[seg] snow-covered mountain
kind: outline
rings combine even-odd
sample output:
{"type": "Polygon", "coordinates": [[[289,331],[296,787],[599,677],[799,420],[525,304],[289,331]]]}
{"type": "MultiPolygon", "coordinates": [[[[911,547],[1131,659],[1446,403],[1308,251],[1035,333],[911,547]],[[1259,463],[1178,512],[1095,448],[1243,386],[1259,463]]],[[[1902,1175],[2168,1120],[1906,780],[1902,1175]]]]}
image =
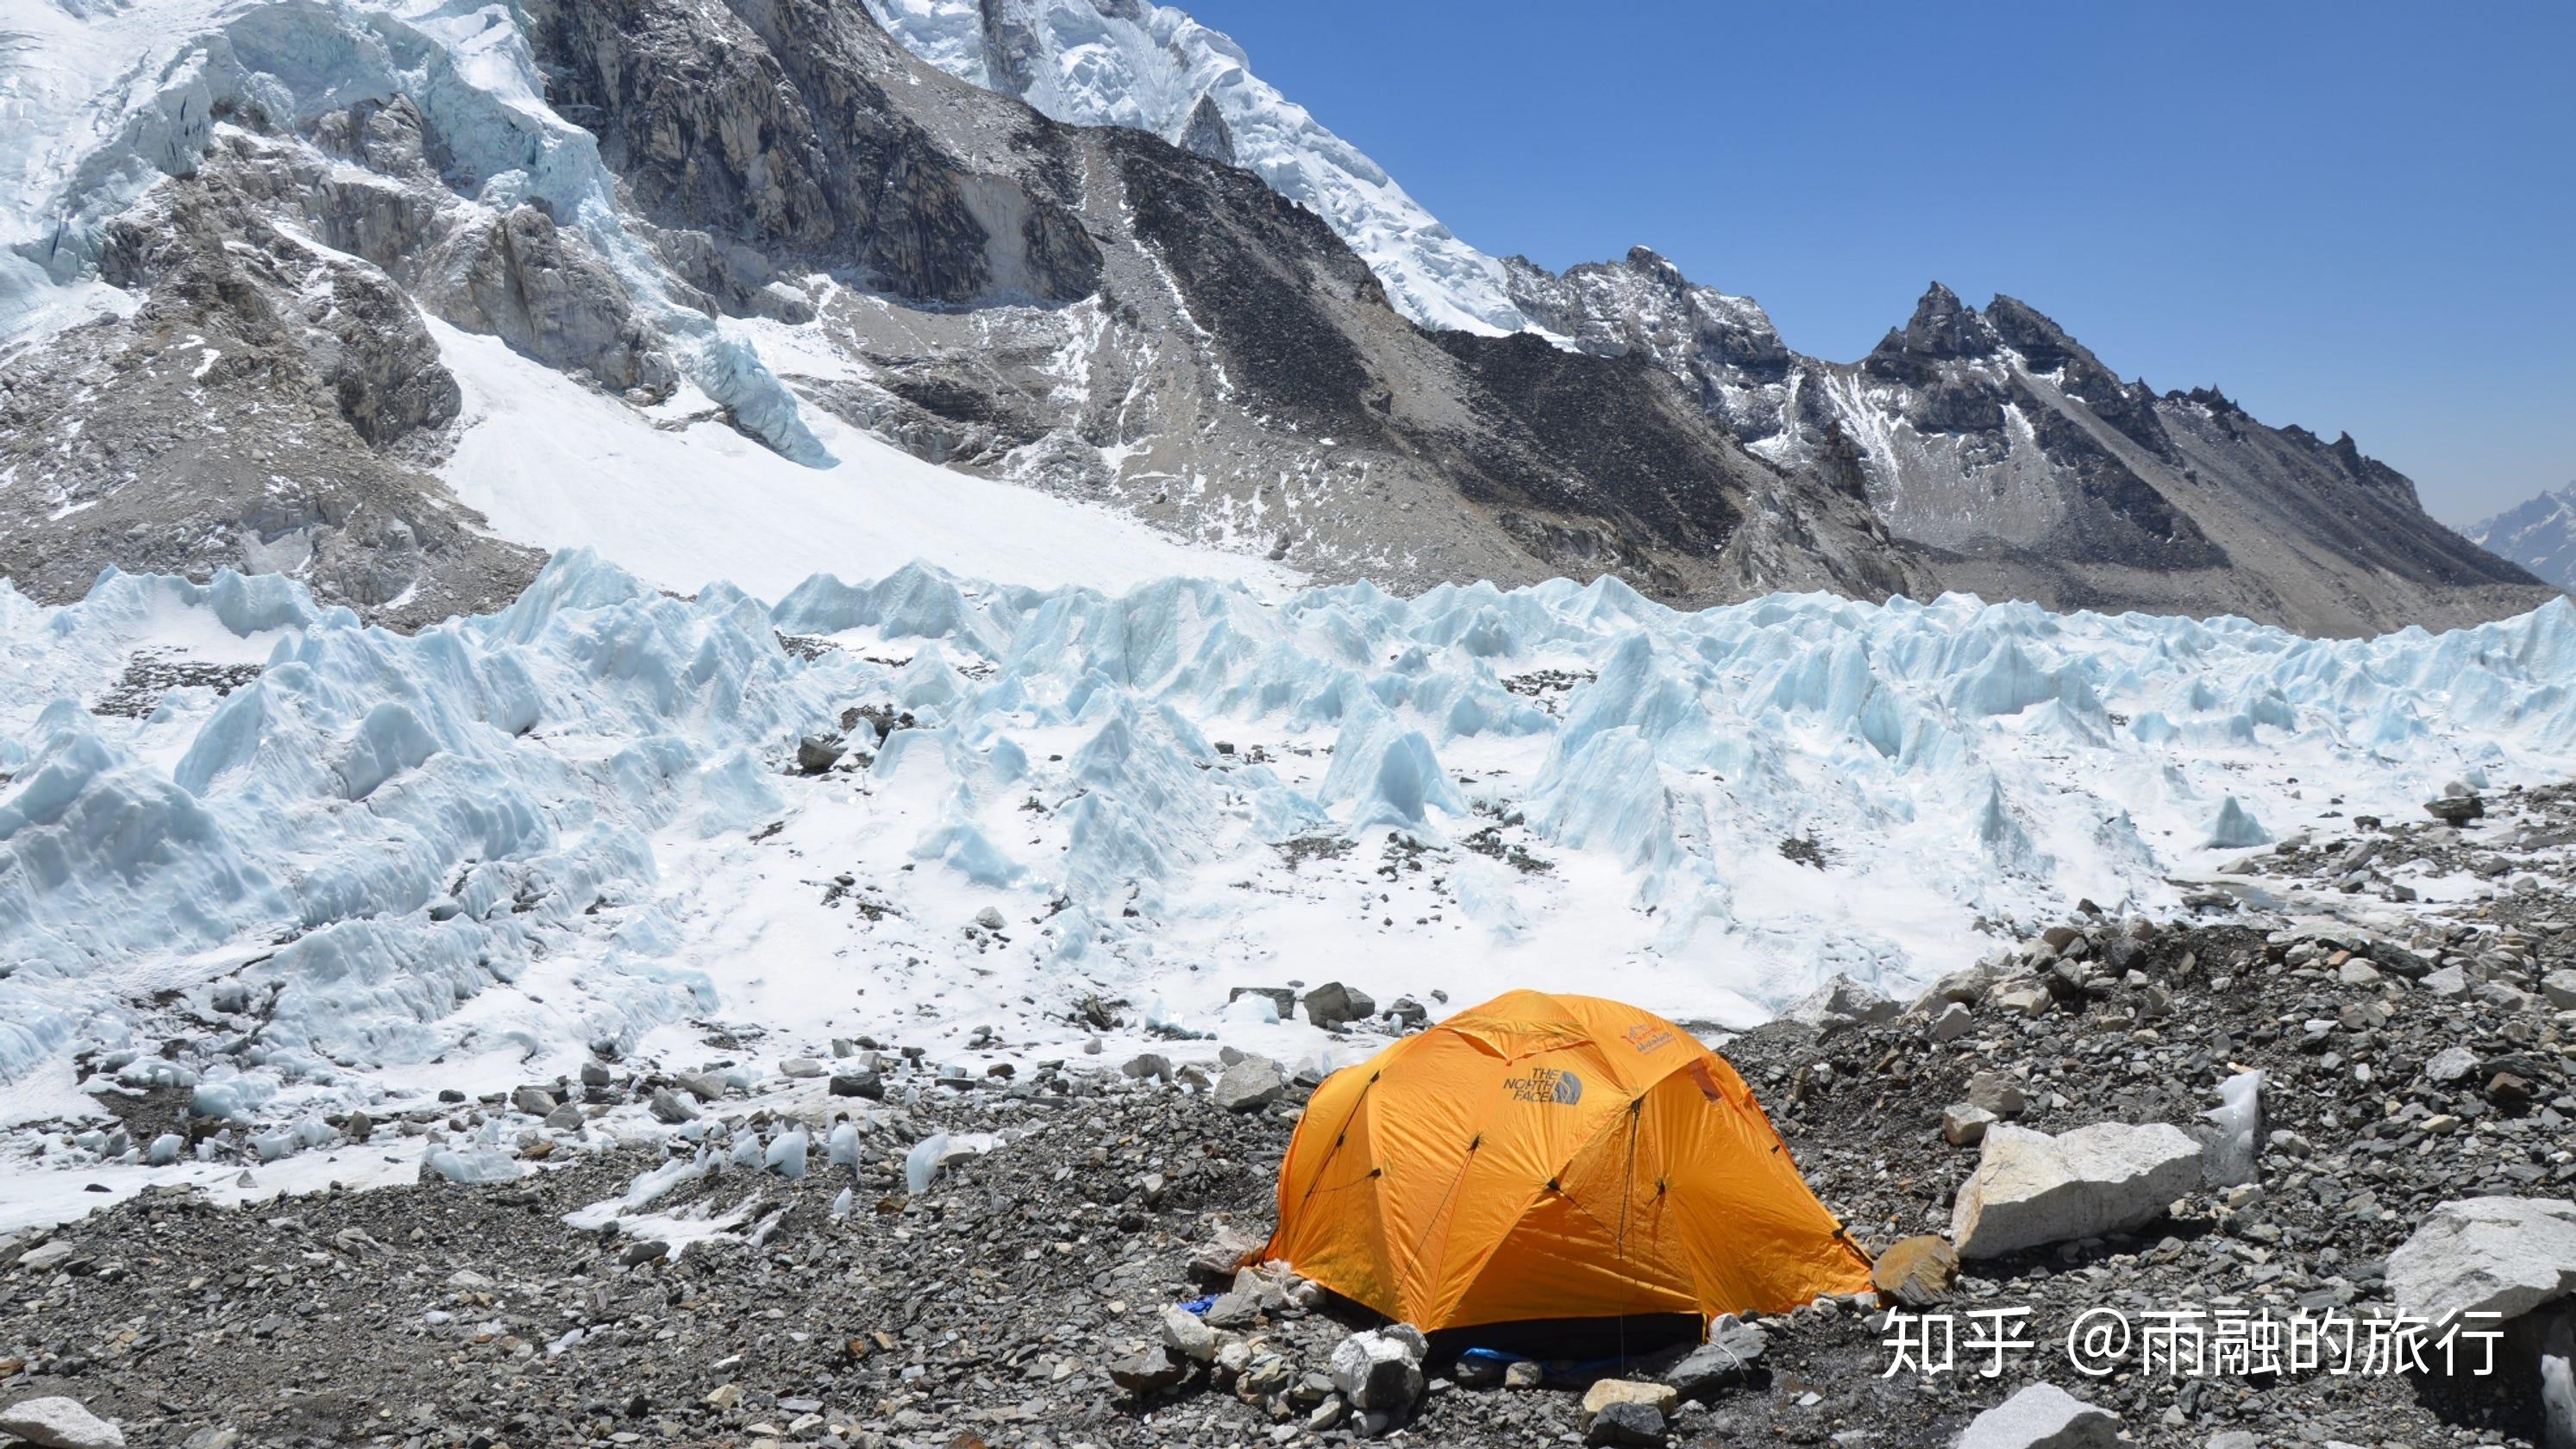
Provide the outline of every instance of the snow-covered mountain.
{"type": "Polygon", "coordinates": [[[2423,519],[2405,482],[2343,445],[2252,426],[2219,399],[2148,399],[2017,303],[1972,313],[1941,292],[1863,364],[1827,365],[1788,352],[1754,304],[1693,286],[1650,258],[1552,276],[1461,248],[1370,163],[1252,78],[1235,49],[1174,11],[1113,0],[890,3],[885,16],[939,65],[909,54],[857,0],[551,0],[465,13],[429,0],[60,0],[12,18],[0,126],[0,571],[43,600],[77,599],[100,569],[282,571],[371,619],[409,626],[506,603],[555,549],[586,545],[676,590],[721,578],[773,595],[814,570],[891,567],[918,552],[961,570],[1060,580],[1082,538],[1134,557],[1215,553],[1206,570],[1393,587],[1616,574],[1664,601],[1701,604],[1811,587],[1872,599],[1959,587],[2062,605],[2224,611],[2332,634],[2497,617],[2536,602],[2532,581],[2423,519]],[[1018,97],[1120,126],[1065,125],[1018,97]]]}
{"type": "Polygon", "coordinates": [[[1073,124],[1138,128],[1215,160],[1250,169],[1283,196],[1318,214],[1371,267],[1398,312],[1429,328],[1491,333],[1520,331],[1529,324],[1505,293],[1502,264],[1460,241],[1409,196],[1380,166],[1251,72],[1249,59],[1232,40],[1171,7],[1144,0],[867,0],[870,11],[906,49],[962,80],[1021,99],[1047,116],[1073,124]]]}
{"type": "Polygon", "coordinates": [[[2564,488],[2543,494],[2468,528],[2466,536],[2482,547],[2525,568],[2552,585],[2576,592],[2576,482],[2564,488]]]}
{"type": "Polygon", "coordinates": [[[1694,283],[1650,250],[1553,274],[1517,256],[1498,261],[1459,244],[1372,163],[1252,74],[1241,48],[1174,9],[1134,0],[868,0],[897,41],[954,76],[1025,100],[1059,120],[1131,127],[1257,172],[1283,195],[1316,212],[1368,263],[1406,316],[1432,327],[1520,328],[1591,355],[1641,358],[1673,376],[1729,431],[1766,460],[1864,497],[1892,535],[1937,551],[1943,584],[2067,607],[2221,610],[2331,632],[2476,618],[2529,606],[2531,578],[2466,543],[2421,510],[2410,482],[2341,439],[2331,445],[2295,427],[2267,428],[2213,389],[2163,395],[2121,380],[2035,308],[2000,297],[1982,315],[1934,283],[1909,323],[1858,364],[1835,364],[1790,351],[1756,302],[1694,283]]]}
{"type": "MultiPolygon", "coordinates": [[[[916,1043],[977,1080],[991,1062],[1068,1056],[1105,1032],[1113,1061],[1177,1029],[1300,1057],[1325,1040],[1230,997],[1231,987],[1340,976],[1390,1001],[1477,1000],[1493,983],[1616,991],[1686,1020],[1745,1024],[1837,973],[1901,990],[2091,900],[2110,910],[2172,911],[2230,879],[2211,872],[2246,844],[2407,815],[2454,777],[2497,788],[2576,770],[2576,602],[2456,634],[2323,642],[2241,622],[2050,614],[2028,605],[1860,603],[1809,593],[1678,614],[1617,583],[1437,589],[1407,601],[1364,584],[1276,593],[1178,578],[1122,590],[996,585],[913,566],[864,585],[817,577],[769,607],[728,586],[677,599],[583,552],[566,552],[507,609],[402,635],[368,627],[283,578],[110,576],[81,604],[46,608],[0,586],[0,964],[0,1126],[0,1164],[0,1229],[85,1189],[259,1168],[272,1188],[340,1114],[395,1112],[571,1073],[595,1050],[675,1069],[827,1053],[832,1037],[916,1043]],[[173,1169],[112,1125],[61,1128],[116,1103],[183,1100],[195,1113],[173,1169]]],[[[2488,886],[2416,865],[2389,885],[2445,900],[2488,886]]],[[[416,1144],[359,1156],[358,1171],[412,1173],[416,1144]]]]}
{"type": "Polygon", "coordinates": [[[1067,127],[910,58],[857,4],[814,0],[704,8],[647,0],[455,14],[426,0],[311,7],[256,0],[158,0],[131,8],[53,10],[17,52],[19,119],[50,141],[17,158],[8,295],[23,324],[0,358],[0,472],[38,485],[0,490],[0,568],[46,599],[76,598],[100,567],[283,569],[374,618],[410,624],[509,599],[545,549],[590,544],[678,589],[721,576],[761,588],[905,547],[980,570],[970,518],[993,494],[967,472],[1035,489],[1079,537],[1155,531],[1228,556],[1207,567],[1379,580],[1396,588],[1618,571],[1666,597],[1711,599],[1814,586],[1876,597],[1934,582],[1852,499],[1756,460],[1656,374],[1513,337],[1423,331],[1390,308],[1383,284],[1319,219],[1251,175],[1130,130],[1067,127]]]}

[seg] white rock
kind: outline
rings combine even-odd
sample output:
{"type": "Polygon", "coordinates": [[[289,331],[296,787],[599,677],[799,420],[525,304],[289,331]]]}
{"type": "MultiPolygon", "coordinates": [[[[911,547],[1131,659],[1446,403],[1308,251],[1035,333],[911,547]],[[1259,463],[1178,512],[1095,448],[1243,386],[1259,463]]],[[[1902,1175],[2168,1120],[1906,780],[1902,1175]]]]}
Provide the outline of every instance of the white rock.
{"type": "Polygon", "coordinates": [[[2508,1319],[2576,1291],[2576,1201],[2483,1196],[2443,1203],[2388,1259],[2387,1280],[2400,1312],[2439,1325],[2468,1312],[2495,1312],[2508,1319]]]}
{"type": "Polygon", "coordinates": [[[1932,1021],[1928,1029],[1928,1035],[1933,1042],[1944,1043],[1954,1040],[1974,1030],[1973,1014],[1967,1006],[1952,1002],[1932,1021]]]}
{"type": "Polygon", "coordinates": [[[119,1428],[89,1412],[81,1403],[68,1397],[54,1396],[24,1400],[0,1411],[0,1434],[10,1435],[43,1449],[122,1449],[127,1441],[119,1428]]]}
{"type": "Polygon", "coordinates": [[[2476,1070],[2478,1057],[2466,1048],[2453,1046],[2436,1053],[2426,1064],[2425,1073],[2428,1079],[2438,1085],[2448,1085],[2467,1078],[2476,1070]]]}
{"type": "Polygon", "coordinates": [[[2041,1383],[2026,1387],[1997,1407],[1985,1411],[1972,1420],[1958,1442],[1958,1449],[2111,1449],[2118,1444],[2120,1421],[2114,1414],[2086,1403],[2052,1385],[2041,1383]]]}
{"type": "Polygon", "coordinates": [[[2095,1124],[2054,1137],[2001,1122],[1987,1130],[1978,1167],[1954,1202],[1951,1237],[1962,1258],[1990,1258],[2041,1244],[2097,1236],[2143,1225],[2162,1215],[2171,1202],[2201,1184],[2201,1146],[2187,1134],[2170,1125],[2095,1124]]]}
{"type": "Polygon", "coordinates": [[[1215,1359],[1217,1349],[1217,1333],[1201,1316],[1178,1306],[1165,1308],[1162,1317],[1163,1342],[1172,1350],[1201,1364],[1215,1359]]]}
{"type": "Polygon", "coordinates": [[[1994,1113],[1970,1103],[1961,1102],[1946,1108],[1943,1115],[1942,1136],[1953,1146],[1976,1146],[1982,1142],[1988,1130],[1999,1120],[1994,1113]]]}
{"type": "Polygon", "coordinates": [[[1422,1341],[1418,1332],[1404,1335],[1389,1331],[1364,1331],[1345,1338],[1330,1354],[1329,1371],[1338,1391],[1358,1409],[1376,1412],[1400,1412],[1420,1398],[1426,1383],[1421,1369],[1422,1341]]]}

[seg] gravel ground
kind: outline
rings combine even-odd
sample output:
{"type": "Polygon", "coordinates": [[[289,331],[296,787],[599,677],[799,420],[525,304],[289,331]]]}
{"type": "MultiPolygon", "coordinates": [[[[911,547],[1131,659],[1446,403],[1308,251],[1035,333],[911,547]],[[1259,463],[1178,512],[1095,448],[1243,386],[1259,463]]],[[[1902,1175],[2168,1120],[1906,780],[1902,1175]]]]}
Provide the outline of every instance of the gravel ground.
{"type": "MultiPolygon", "coordinates": [[[[815,1077],[690,1107],[681,1082],[618,1064],[586,1096],[697,1110],[712,1167],[616,1217],[592,1206],[691,1156],[685,1145],[592,1147],[581,1130],[523,1130],[515,1149],[546,1167],[512,1182],[334,1191],[226,1210],[188,1192],[158,1191],[0,1248],[0,1401],[63,1393],[120,1423],[134,1445],[1072,1445],[1302,1443],[1355,1438],[1354,1427],[1309,1428],[1329,1352],[1365,1315],[1271,1298],[1245,1331],[1249,1363],[1141,1402],[1111,1382],[1109,1365],[1160,1340],[1163,1309],[1206,1290],[1189,1260],[1223,1229],[1266,1235],[1274,1171],[1302,1093],[1252,1113],[1220,1110],[1205,1087],[1214,1044],[1183,1042],[1178,1082],[1129,1078],[1094,1061],[1034,1065],[1015,1078],[940,1084],[889,1051],[879,1099],[834,1095],[815,1077]],[[810,1171],[795,1180],[734,1159],[802,1126],[811,1134],[810,1171]],[[906,1152],[944,1130],[953,1156],[925,1192],[905,1192],[906,1152]]],[[[2062,1337],[2083,1310],[2241,1306],[2362,1312],[2385,1302],[2384,1259],[2441,1200],[2483,1194],[2568,1198],[2576,1188],[2576,1017],[2550,1004],[2542,978],[2576,965],[2569,842],[2576,839],[2576,789],[2501,796],[2480,826],[2370,828],[2248,856],[2196,920],[2152,924],[2083,913],[1996,961],[1959,1036],[1933,1041],[1931,1008],[1779,1021],[1723,1046],[1771,1110],[1818,1191],[1869,1247],[1942,1230],[1978,1152],[1944,1142],[1941,1115],[1987,1073],[2022,1092],[2022,1124],[2053,1132],[2104,1119],[2194,1126],[2230,1073],[2262,1069],[2271,1142],[2253,1187],[2196,1193],[2141,1233],[1968,1264],[1947,1310],[2028,1306],[2036,1349],[2010,1354],[1999,1377],[1957,1374],[1889,1376],[1881,1322],[1849,1304],[1769,1318],[1761,1373],[1676,1415],[1675,1443],[1949,1444],[1973,1413],[2042,1378],[2117,1412],[2137,1442],[2200,1445],[2239,1429],[2264,1442],[2415,1446],[2537,1443],[2537,1392],[2502,1378],[2078,1376],[2062,1337]],[[2491,879],[2487,898],[2440,906],[2389,900],[2429,874],[2491,879]],[[2028,1016],[1998,999],[2017,985],[2040,985],[2049,1006],[2028,1016]],[[2454,1079],[2430,1069],[2452,1047],[2473,1064],[2454,1079]]],[[[1582,1374],[1559,1368],[1536,1390],[1464,1386],[1436,1344],[1427,1397],[1399,1438],[1436,1446],[1580,1441],[1582,1374]]],[[[424,1146],[389,1133],[460,1135],[510,1103],[456,1104],[449,1118],[372,1125],[393,1152],[424,1146]]]]}

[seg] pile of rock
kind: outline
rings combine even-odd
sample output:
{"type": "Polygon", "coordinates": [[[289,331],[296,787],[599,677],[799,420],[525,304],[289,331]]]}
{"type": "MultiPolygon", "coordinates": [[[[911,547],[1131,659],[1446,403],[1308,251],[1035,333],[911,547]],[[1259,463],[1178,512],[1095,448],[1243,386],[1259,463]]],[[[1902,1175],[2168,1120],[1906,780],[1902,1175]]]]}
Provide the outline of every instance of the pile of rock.
{"type": "Polygon", "coordinates": [[[1160,1340],[1133,1348],[1110,1364],[1110,1379],[1140,1403],[1198,1384],[1259,1408],[1275,1420],[1300,1423],[1311,1434],[1345,1426],[1365,1435],[1379,1436],[1406,1422],[1425,1395],[1428,1342],[1419,1332],[1403,1325],[1352,1333],[1337,1341],[1322,1369],[1301,1368],[1295,1341],[1270,1329],[1318,1308],[1322,1295],[1313,1285],[1272,1266],[1239,1269],[1231,1287],[1204,1307],[1176,1306],[1162,1310],[1160,1340]]]}

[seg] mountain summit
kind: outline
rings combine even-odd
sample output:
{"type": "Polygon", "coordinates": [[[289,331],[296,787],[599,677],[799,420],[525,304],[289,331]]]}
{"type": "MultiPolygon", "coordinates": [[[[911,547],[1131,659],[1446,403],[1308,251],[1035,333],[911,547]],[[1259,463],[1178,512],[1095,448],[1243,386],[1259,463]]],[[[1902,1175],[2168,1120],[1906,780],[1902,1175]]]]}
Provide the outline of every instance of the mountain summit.
{"type": "Polygon", "coordinates": [[[2576,482],[2544,494],[2468,528],[2467,537],[2477,544],[2525,568],[2549,584],[2576,592],[2576,482]]]}

